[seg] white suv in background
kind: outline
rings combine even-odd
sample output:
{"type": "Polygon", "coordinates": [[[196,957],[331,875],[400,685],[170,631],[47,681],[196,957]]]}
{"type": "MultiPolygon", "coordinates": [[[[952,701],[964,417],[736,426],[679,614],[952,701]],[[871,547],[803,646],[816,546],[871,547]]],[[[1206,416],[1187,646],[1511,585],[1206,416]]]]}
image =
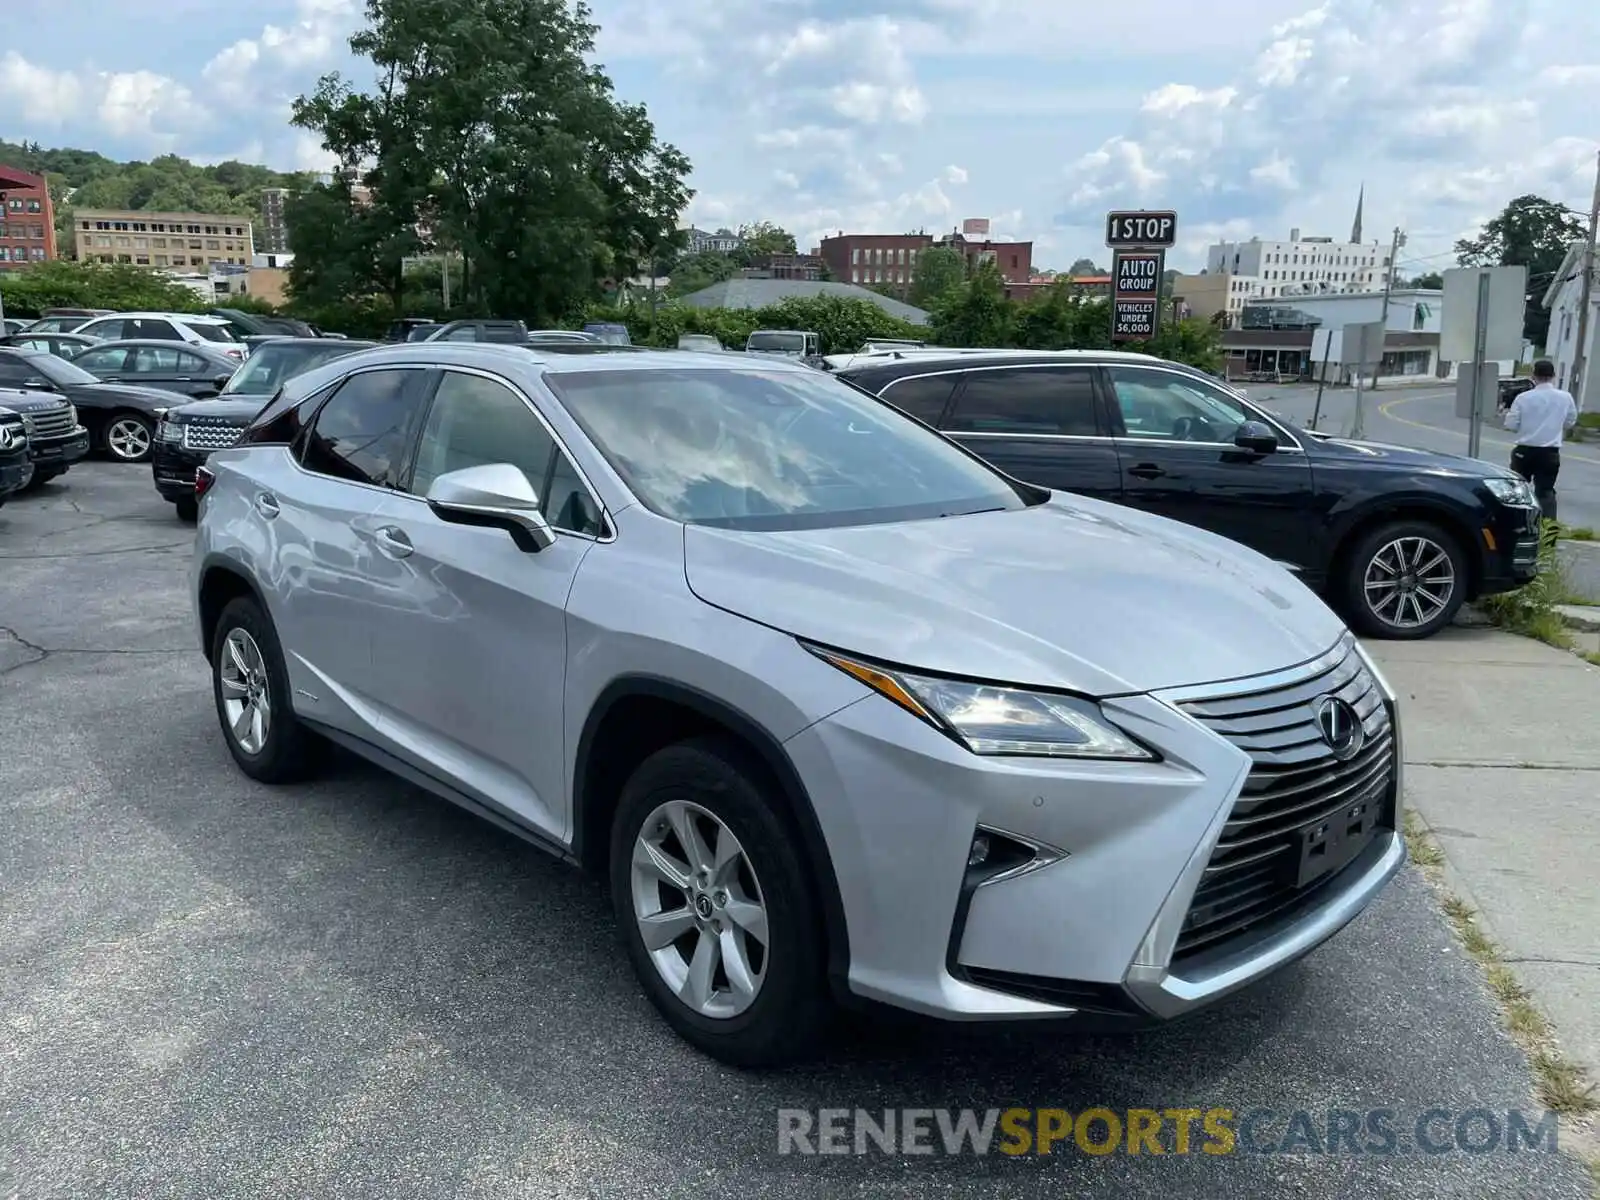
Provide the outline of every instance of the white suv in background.
{"type": "Polygon", "coordinates": [[[216,317],[179,313],[132,312],[112,314],[89,321],[75,332],[107,341],[134,339],[157,339],[180,340],[194,344],[208,344],[242,362],[247,349],[233,334],[226,320],[216,317]]]}

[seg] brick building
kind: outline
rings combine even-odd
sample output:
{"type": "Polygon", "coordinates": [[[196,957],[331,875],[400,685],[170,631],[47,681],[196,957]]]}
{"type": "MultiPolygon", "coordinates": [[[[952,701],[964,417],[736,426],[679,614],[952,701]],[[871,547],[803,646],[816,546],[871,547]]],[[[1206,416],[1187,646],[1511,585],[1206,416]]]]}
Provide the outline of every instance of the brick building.
{"type": "Polygon", "coordinates": [[[754,268],[770,278],[815,281],[823,277],[824,260],[820,256],[804,254],[771,254],[757,257],[752,264],[754,268]]]}
{"type": "Polygon", "coordinates": [[[214,263],[250,267],[255,253],[251,220],[231,214],[173,213],[136,210],[102,210],[78,209],[74,214],[76,248],[79,261],[122,263],[177,270],[209,270],[214,263]]]}
{"type": "Polygon", "coordinates": [[[0,165],[0,271],[57,258],[57,250],[53,208],[46,180],[41,176],[0,165]]]}
{"type": "Polygon", "coordinates": [[[860,285],[889,285],[898,290],[908,290],[914,278],[916,257],[923,250],[934,244],[934,239],[925,233],[909,234],[846,234],[842,232],[837,236],[823,239],[820,248],[821,258],[836,281],[860,285]]]}

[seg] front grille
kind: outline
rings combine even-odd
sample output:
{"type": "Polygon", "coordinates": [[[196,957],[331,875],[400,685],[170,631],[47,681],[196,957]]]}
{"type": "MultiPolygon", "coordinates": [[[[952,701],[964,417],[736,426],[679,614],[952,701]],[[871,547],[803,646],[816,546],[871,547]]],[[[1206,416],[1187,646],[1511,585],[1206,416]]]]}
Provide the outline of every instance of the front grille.
{"type": "Polygon", "coordinates": [[[28,414],[33,428],[33,438],[40,440],[69,436],[73,433],[75,427],[71,409],[66,407],[28,414]]]}
{"type": "Polygon", "coordinates": [[[183,424],[183,445],[186,449],[208,451],[221,450],[232,446],[238,439],[243,431],[243,426],[213,418],[191,418],[183,424]]]}
{"type": "Polygon", "coordinates": [[[1176,943],[1174,960],[1210,949],[1306,898],[1338,875],[1340,867],[1301,883],[1302,830],[1347,818],[1364,805],[1356,826],[1367,826],[1354,841],[1370,838],[1371,829],[1394,828],[1395,737],[1391,715],[1374,678],[1353,648],[1338,661],[1288,685],[1220,698],[1182,702],[1179,707],[1250,755],[1254,764],[1207,866],[1176,943]],[[1339,762],[1324,739],[1317,719],[1317,704],[1326,696],[1340,697],[1354,708],[1366,736],[1359,752],[1346,761],[1339,762]]]}

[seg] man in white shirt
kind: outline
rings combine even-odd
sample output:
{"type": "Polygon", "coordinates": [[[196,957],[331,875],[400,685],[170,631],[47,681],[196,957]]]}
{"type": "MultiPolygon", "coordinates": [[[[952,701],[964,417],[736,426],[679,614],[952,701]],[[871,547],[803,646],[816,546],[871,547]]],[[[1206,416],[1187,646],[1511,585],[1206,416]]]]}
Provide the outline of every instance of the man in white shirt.
{"type": "Polygon", "coordinates": [[[1534,386],[1516,397],[1505,417],[1505,428],[1517,434],[1517,443],[1512,451],[1510,466],[1518,474],[1532,484],[1545,520],[1555,521],[1557,513],[1555,483],[1560,467],[1560,448],[1566,432],[1575,426],[1577,418],[1576,402],[1570,393],[1555,386],[1555,367],[1549,360],[1538,360],[1533,367],[1534,386]]]}

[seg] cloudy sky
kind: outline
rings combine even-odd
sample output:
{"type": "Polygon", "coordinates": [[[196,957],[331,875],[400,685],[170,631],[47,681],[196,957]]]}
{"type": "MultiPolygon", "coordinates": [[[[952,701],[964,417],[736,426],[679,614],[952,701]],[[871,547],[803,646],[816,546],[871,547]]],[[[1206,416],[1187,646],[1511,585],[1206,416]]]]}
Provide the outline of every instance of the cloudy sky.
{"type": "MultiPolygon", "coordinates": [[[[1365,183],[1368,239],[1404,225],[1410,240],[1402,262],[1418,271],[1450,264],[1449,246],[1518,194],[1533,191],[1587,210],[1593,182],[1600,72],[1600,4],[1588,0],[1228,0],[1223,5],[1159,0],[1124,6],[1081,0],[592,0],[605,61],[623,98],[647,102],[661,135],[689,153],[698,194],[689,215],[703,226],[773,219],[810,244],[823,233],[945,230],[968,216],[989,216],[998,235],[1036,241],[1035,263],[1064,269],[1079,255],[1103,258],[1101,216],[1112,206],[1178,209],[1182,242],[1175,265],[1189,265],[1217,237],[1287,236],[1289,229],[1347,237],[1358,186],[1365,183]]],[[[360,0],[260,0],[245,6],[206,0],[62,0],[29,10],[25,33],[0,54],[0,137],[96,149],[122,159],[175,151],[197,159],[245,158],[285,168],[322,166],[318,145],[286,124],[287,102],[331,68],[366,78],[345,45],[364,8],[360,0]]]]}

